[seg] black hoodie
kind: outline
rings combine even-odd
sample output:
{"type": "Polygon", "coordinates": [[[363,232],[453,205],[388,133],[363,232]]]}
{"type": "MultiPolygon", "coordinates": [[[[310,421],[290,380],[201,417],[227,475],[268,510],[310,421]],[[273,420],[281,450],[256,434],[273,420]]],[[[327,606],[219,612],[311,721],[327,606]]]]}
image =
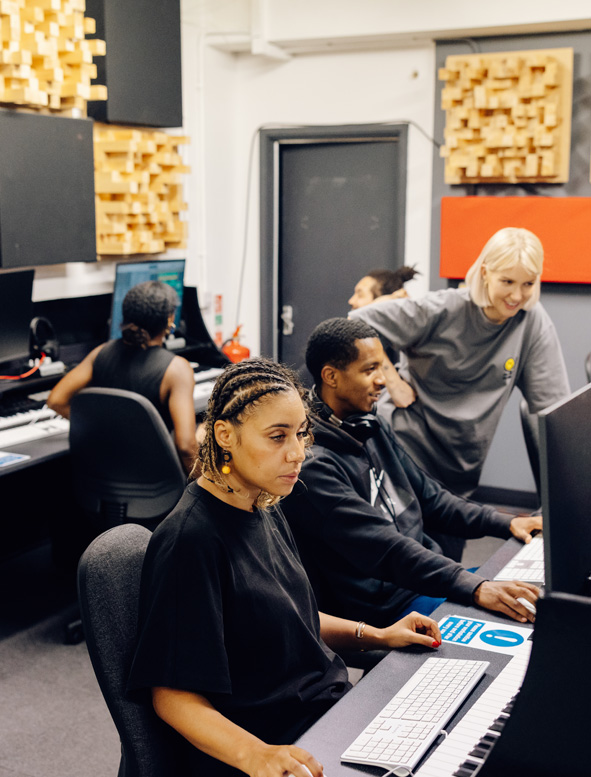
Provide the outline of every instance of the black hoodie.
{"type": "Polygon", "coordinates": [[[484,579],[441,554],[440,547],[427,535],[431,528],[468,539],[488,535],[504,538],[511,536],[509,527],[512,517],[454,495],[416,465],[398,444],[393,433],[378,417],[377,433],[363,444],[334,424],[315,415],[313,427],[315,442],[302,467],[301,483],[282,503],[316,594],[320,611],[354,620],[364,620],[378,627],[390,625],[417,594],[448,598],[471,605],[473,592],[484,579]]]}

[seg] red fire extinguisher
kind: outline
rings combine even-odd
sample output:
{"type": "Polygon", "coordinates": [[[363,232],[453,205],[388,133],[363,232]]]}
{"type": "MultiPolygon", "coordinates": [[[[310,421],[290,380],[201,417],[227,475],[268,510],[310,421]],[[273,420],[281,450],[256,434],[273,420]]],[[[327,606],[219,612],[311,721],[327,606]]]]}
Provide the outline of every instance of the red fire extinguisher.
{"type": "Polygon", "coordinates": [[[249,358],[250,354],[250,350],[245,346],[240,344],[239,339],[239,333],[242,325],[239,325],[230,339],[226,340],[222,346],[222,352],[229,358],[231,362],[236,363],[249,358]]]}

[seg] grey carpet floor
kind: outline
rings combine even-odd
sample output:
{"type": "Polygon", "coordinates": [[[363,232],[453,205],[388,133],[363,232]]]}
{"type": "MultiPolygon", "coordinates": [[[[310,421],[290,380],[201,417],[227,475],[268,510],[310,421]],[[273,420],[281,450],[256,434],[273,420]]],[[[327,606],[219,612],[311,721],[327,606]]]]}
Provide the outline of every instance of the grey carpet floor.
{"type": "Polygon", "coordinates": [[[63,645],[64,626],[73,612],[70,608],[0,642],[0,777],[116,777],[119,761],[119,743],[117,734],[93,674],[85,643],[74,645],[63,645]]]}

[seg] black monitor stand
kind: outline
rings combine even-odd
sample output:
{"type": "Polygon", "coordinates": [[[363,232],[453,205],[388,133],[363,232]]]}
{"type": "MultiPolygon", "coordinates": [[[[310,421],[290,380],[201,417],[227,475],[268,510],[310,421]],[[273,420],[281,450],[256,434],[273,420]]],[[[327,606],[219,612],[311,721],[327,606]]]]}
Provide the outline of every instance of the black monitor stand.
{"type": "Polygon", "coordinates": [[[216,345],[211,337],[203,319],[199,306],[196,287],[184,287],[181,318],[183,323],[183,335],[186,340],[186,347],[179,353],[188,359],[210,367],[223,367],[231,361],[216,345]]]}

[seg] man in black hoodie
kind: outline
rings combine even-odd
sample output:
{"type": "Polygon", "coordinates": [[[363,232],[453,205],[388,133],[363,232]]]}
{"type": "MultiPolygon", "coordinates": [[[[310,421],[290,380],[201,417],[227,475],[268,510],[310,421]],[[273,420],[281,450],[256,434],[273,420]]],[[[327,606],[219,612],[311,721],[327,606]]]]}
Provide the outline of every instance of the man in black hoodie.
{"type": "Polygon", "coordinates": [[[504,538],[514,536],[529,543],[533,529],[542,529],[540,516],[513,517],[454,495],[416,465],[398,444],[392,431],[372,410],[385,384],[382,368],[383,349],[376,331],[362,321],[336,318],[321,323],[309,337],[305,362],[316,383],[312,392],[314,445],[302,468],[301,484],[282,502],[322,612],[384,626],[411,608],[428,613],[437,603],[422,607],[418,596],[447,597],[456,601],[502,612],[522,623],[534,617],[518,600],[521,596],[535,604],[539,591],[534,585],[521,582],[494,582],[467,571],[458,563],[442,555],[440,547],[428,536],[433,529],[471,539],[488,535],[504,538]]]}

